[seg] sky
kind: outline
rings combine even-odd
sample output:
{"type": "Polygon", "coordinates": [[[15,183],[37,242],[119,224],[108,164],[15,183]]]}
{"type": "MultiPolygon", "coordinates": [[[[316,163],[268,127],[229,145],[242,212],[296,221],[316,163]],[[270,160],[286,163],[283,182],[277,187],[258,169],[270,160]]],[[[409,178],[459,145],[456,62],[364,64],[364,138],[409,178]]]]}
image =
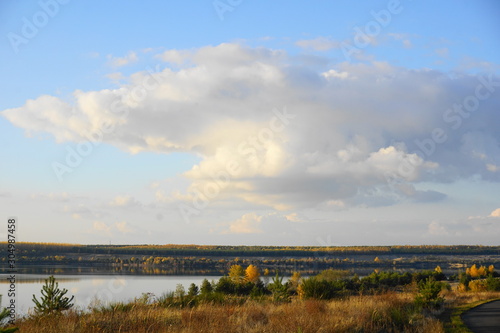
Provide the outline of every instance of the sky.
{"type": "MultiPolygon", "coordinates": [[[[240,0],[200,1],[103,1],[51,0],[27,1],[3,0],[0,6],[0,219],[17,218],[17,241],[111,244],[309,245],[313,246],[455,244],[499,245],[500,228],[500,2],[496,1],[329,1],[240,0]]],[[[0,230],[0,238],[7,239],[7,228],[0,230]]]]}

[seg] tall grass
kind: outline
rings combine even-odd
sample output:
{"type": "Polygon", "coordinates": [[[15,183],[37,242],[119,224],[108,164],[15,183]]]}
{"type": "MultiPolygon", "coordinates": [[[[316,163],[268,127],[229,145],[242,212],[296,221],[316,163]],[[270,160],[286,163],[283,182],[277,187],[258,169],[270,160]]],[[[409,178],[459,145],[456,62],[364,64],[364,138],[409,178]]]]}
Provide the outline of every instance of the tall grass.
{"type": "Polygon", "coordinates": [[[58,316],[33,317],[22,320],[18,324],[20,331],[28,333],[35,332],[136,332],[140,333],[151,332],[180,332],[184,333],[213,332],[276,332],[368,332],[443,332],[443,326],[437,319],[422,314],[414,307],[413,294],[401,293],[388,293],[388,294],[369,296],[352,296],[348,298],[329,301],[311,300],[302,301],[296,300],[289,303],[260,302],[251,300],[242,303],[236,302],[225,304],[203,302],[195,307],[164,307],[162,303],[146,304],[137,301],[133,305],[117,304],[92,308],[91,312],[81,312],[73,310],[58,316]]]}

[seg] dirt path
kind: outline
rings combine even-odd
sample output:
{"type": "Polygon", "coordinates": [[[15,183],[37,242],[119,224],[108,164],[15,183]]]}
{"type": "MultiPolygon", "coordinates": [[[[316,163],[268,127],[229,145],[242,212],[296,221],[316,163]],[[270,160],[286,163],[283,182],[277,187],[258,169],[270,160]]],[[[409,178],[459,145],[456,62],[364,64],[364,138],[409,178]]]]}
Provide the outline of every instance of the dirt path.
{"type": "Polygon", "coordinates": [[[475,333],[500,333],[500,300],[496,300],[498,301],[494,301],[480,305],[462,314],[462,319],[465,324],[469,327],[469,329],[475,333]]]}

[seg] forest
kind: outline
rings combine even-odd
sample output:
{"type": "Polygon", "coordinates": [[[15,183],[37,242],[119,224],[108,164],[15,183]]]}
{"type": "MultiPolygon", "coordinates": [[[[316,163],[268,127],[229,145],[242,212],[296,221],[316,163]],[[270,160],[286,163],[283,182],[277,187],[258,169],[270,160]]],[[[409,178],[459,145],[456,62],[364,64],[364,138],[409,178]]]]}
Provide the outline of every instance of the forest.
{"type": "Polygon", "coordinates": [[[90,273],[103,268],[111,273],[132,274],[208,274],[222,275],[233,265],[255,265],[263,269],[278,270],[287,276],[296,271],[304,275],[318,274],[321,270],[331,268],[357,270],[366,270],[367,274],[374,269],[418,270],[429,269],[440,266],[447,272],[463,269],[474,264],[489,265],[500,265],[500,246],[360,246],[338,247],[220,246],[185,245],[89,245],[46,243],[16,243],[17,266],[26,273],[37,272],[51,274],[60,273],[60,267],[88,269],[90,273]]]}

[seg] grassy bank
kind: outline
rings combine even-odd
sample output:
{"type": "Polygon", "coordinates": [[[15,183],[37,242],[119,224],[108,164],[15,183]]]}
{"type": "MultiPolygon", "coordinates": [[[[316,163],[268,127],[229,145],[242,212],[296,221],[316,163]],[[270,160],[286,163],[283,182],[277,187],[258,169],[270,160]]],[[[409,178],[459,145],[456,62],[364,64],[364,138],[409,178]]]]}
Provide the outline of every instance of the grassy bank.
{"type": "Polygon", "coordinates": [[[454,311],[452,316],[426,313],[414,307],[414,293],[390,293],[368,296],[356,296],[328,301],[312,300],[294,300],[289,303],[276,303],[266,300],[234,300],[225,304],[204,303],[192,308],[163,307],[156,303],[148,304],[137,301],[126,304],[121,303],[104,306],[97,306],[88,311],[71,310],[61,315],[25,318],[17,323],[21,332],[31,333],[40,332],[136,332],[141,333],[152,332],[214,332],[287,332],[367,332],[468,332],[461,322],[459,312],[469,308],[468,304],[477,305],[486,300],[500,297],[499,292],[468,293],[446,292],[445,296],[447,300],[445,305],[448,312],[454,311]]]}
{"type": "Polygon", "coordinates": [[[355,331],[366,332],[444,332],[442,323],[432,316],[423,314],[415,308],[413,301],[414,295],[410,293],[387,293],[382,295],[364,296],[356,296],[328,301],[312,300],[295,300],[289,303],[274,303],[270,301],[247,300],[240,304],[201,304],[192,308],[165,308],[155,304],[146,304],[139,302],[96,307],[89,312],[70,311],[63,315],[28,318],[18,323],[21,332],[127,332],[282,332],[351,332],[355,331]]]}
{"type": "MultiPolygon", "coordinates": [[[[277,274],[270,283],[264,284],[260,279],[259,269],[251,264],[245,269],[239,265],[233,265],[226,276],[214,281],[204,280],[200,286],[191,283],[187,292],[182,285],[178,285],[176,290],[157,297],[149,293],[128,303],[96,304],[85,310],[71,308],[69,299],[67,307],[58,307],[61,303],[55,298],[45,297],[42,303],[36,306],[34,313],[16,323],[21,332],[228,332],[441,332],[466,332],[459,313],[465,309],[465,305],[500,297],[498,275],[493,266],[488,269],[474,266],[461,276],[452,289],[439,267],[432,271],[423,271],[411,273],[375,272],[365,277],[350,276],[348,271],[328,269],[313,277],[302,278],[297,272],[285,283],[277,274]]],[[[50,277],[46,282],[47,295],[57,295],[60,291],[56,284],[50,284],[54,278],[50,277]]]]}

